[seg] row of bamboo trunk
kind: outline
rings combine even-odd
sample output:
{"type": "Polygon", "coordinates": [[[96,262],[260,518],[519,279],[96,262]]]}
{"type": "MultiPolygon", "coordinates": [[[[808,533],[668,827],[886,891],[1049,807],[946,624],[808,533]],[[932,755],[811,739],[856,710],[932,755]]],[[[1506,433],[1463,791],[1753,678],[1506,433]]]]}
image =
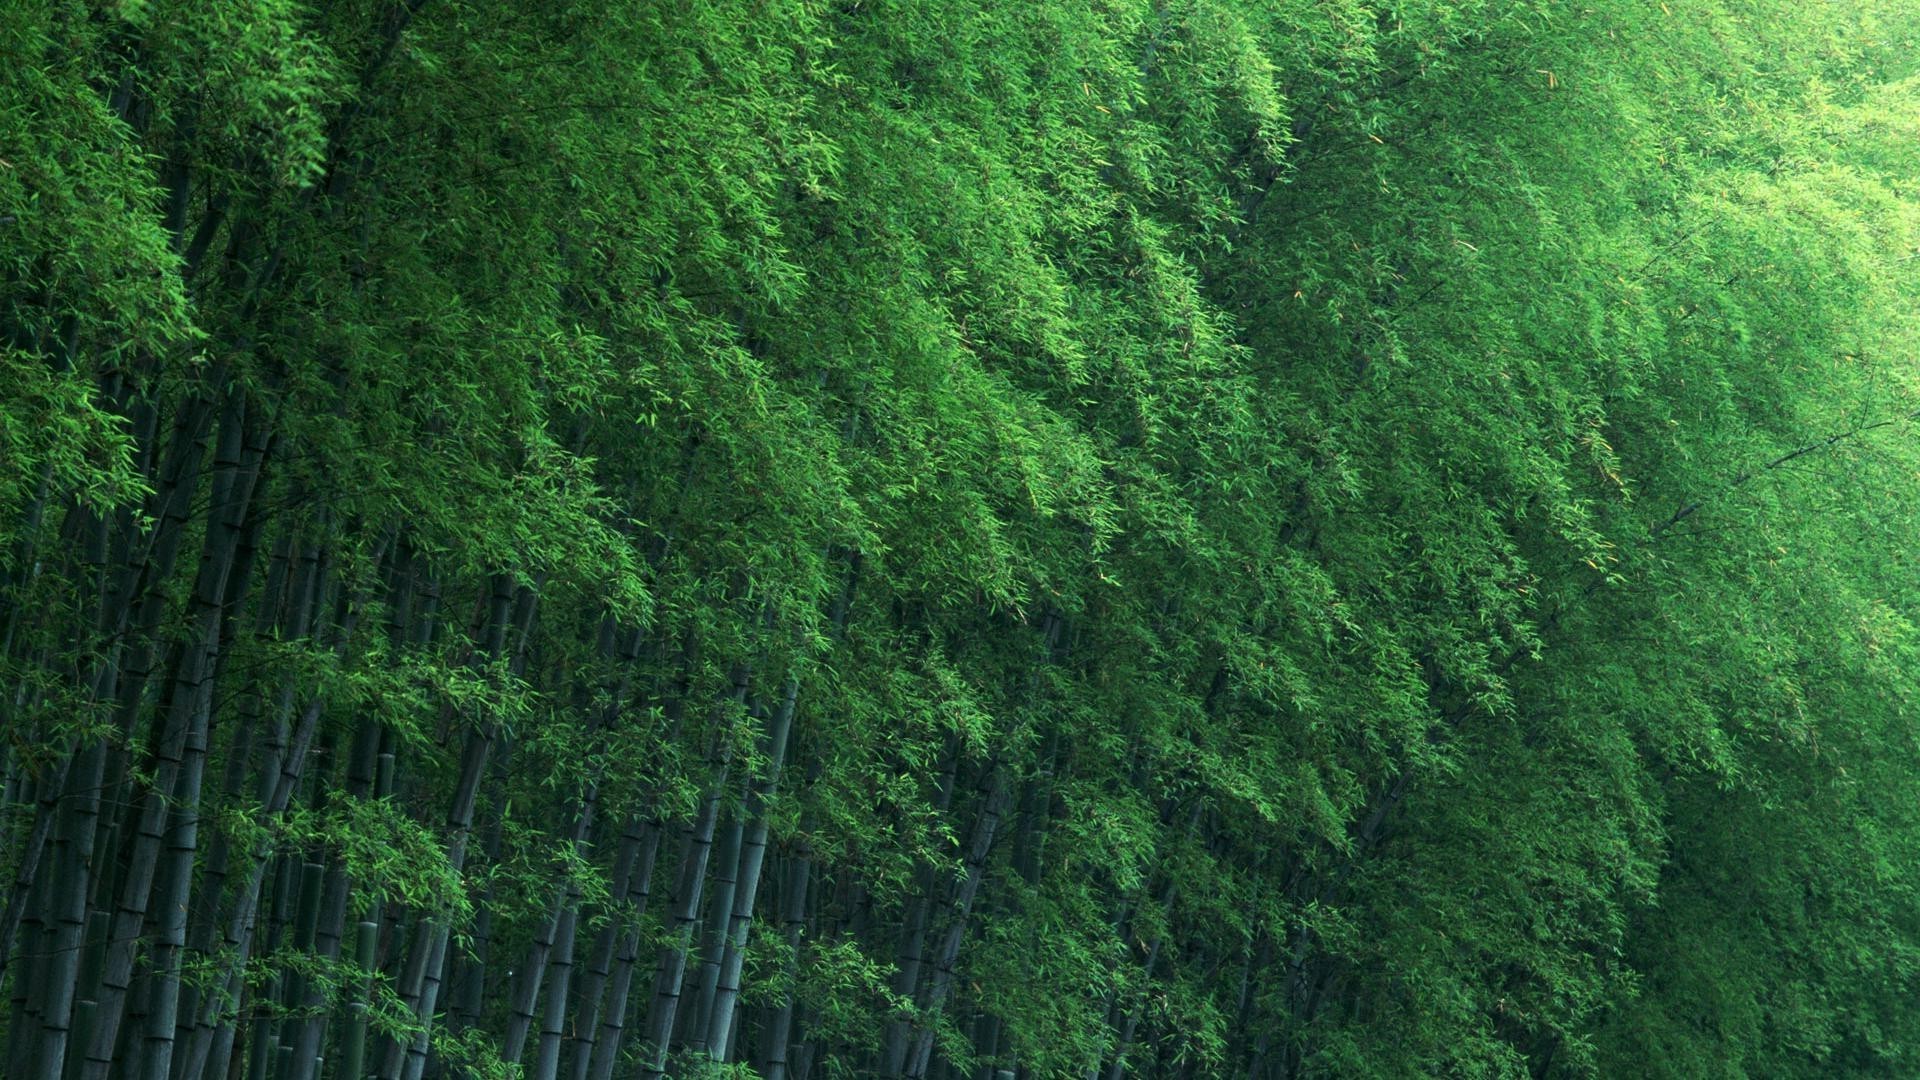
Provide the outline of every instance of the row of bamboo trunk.
{"type": "MultiPolygon", "coordinates": [[[[668,1075],[690,1056],[749,1062],[765,1077],[807,1077],[822,1056],[861,1052],[807,1041],[807,1003],[788,990],[742,1005],[750,934],[779,934],[790,966],[807,939],[893,940],[893,992],[915,1009],[888,1026],[872,1064],[886,1077],[944,1075],[932,1021],[952,999],[964,940],[1017,795],[1004,763],[950,753],[940,766],[936,809],[968,825],[951,875],[929,862],[890,924],[853,874],[820,875],[801,837],[774,849],[769,808],[783,779],[802,687],[797,675],[765,688],[739,663],[712,718],[740,711],[758,732],[745,781],[719,724],[710,728],[701,795],[689,819],[637,807],[615,822],[601,815],[595,770],[540,813],[567,866],[605,864],[606,893],[589,907],[578,872],[557,874],[532,935],[508,959],[490,926],[492,895],[480,894],[465,926],[434,906],[361,901],[337,845],[288,839],[301,807],[318,813],[335,801],[445,802],[438,833],[451,876],[496,853],[507,808],[499,790],[515,736],[493,717],[445,715],[456,761],[449,789],[379,719],[337,717],[292,674],[238,672],[230,659],[236,637],[296,647],[325,662],[365,643],[364,612],[382,612],[384,645],[396,653],[434,648],[452,589],[432,576],[396,528],[377,535],[354,575],[325,537],[334,524],[322,509],[307,528],[277,535],[258,498],[273,436],[247,395],[214,379],[172,409],[172,430],[152,461],[151,529],[73,505],[59,519],[66,546],[32,573],[64,576],[95,602],[72,675],[103,719],[42,759],[12,754],[5,792],[17,807],[4,929],[11,1002],[7,1075],[61,1080],[126,1076],[148,1080],[365,1078],[417,1080],[459,1063],[439,1037],[487,1027],[501,1058],[544,1080],[668,1075]],[[158,591],[198,533],[199,548],[184,633],[160,625],[167,606],[158,591]],[[207,803],[243,816],[203,830],[207,803]],[[211,508],[197,528],[191,507],[211,508]]],[[[473,619],[457,649],[479,676],[526,681],[541,591],[502,572],[473,594],[473,619]]],[[[621,725],[646,636],[604,618],[597,646],[615,680],[584,724],[589,735],[621,725]]],[[[1024,794],[1020,871],[1033,877],[1048,807],[1041,783],[1024,794]]],[[[54,641],[45,612],[7,611],[8,641],[54,641]]],[[[668,693],[660,705],[678,739],[697,704],[668,693]]],[[[858,559],[848,559],[848,583],[830,618],[838,633],[856,585],[858,559]]],[[[983,1013],[974,1036],[991,1062],[995,1024],[983,1013]]],[[[1057,649],[1064,624],[1050,615],[1042,631],[1045,653],[1057,649]]],[[[1141,1013],[1128,1006],[1114,1077],[1141,1013]]]]}
{"type": "MultiPolygon", "coordinates": [[[[714,700],[692,700],[685,672],[643,688],[634,679],[662,644],[606,615],[597,623],[598,687],[532,665],[541,637],[541,584],[504,573],[464,585],[439,579],[398,527],[362,532],[359,551],[329,539],[346,531],[318,499],[282,492],[317,508],[298,518],[272,515],[262,497],[275,438],[264,409],[215,373],[168,409],[135,403],[154,487],[145,528],[131,509],[106,517],[77,502],[54,516],[61,539],[29,573],[67,580],[67,594],[92,601],[73,638],[56,648],[71,610],[7,610],[6,641],[39,644],[47,667],[64,651],[77,697],[98,717],[59,747],[19,748],[7,759],[13,877],[4,908],[8,1075],[49,1080],[368,1077],[413,1080],[467,1067],[467,1033],[540,1080],[679,1075],[693,1059],[749,1063],[763,1077],[808,1077],[824,1059],[855,1061],[888,1078],[957,1075],[936,1042],[997,850],[1027,882],[1039,879],[1052,807],[1047,769],[1016,782],[1010,762],[949,747],[932,782],[933,810],[957,826],[948,860],[923,862],[909,894],[877,901],[854,868],[816,865],[802,828],[776,843],[771,808],[785,779],[804,687],[798,674],[767,683],[740,661],[714,700]],[[603,813],[598,765],[532,812],[558,856],[533,926],[502,934],[492,885],[477,885],[470,907],[393,901],[387,887],[362,894],[336,837],[303,837],[294,825],[341,806],[380,803],[436,813],[444,881],[482,882],[473,865],[499,863],[516,732],[487,710],[439,706],[448,769],[368,711],[341,710],[296,671],[246,670],[236,655],[339,668],[375,645],[387,656],[451,655],[479,681],[566,686],[589,744],[651,701],[668,744],[699,740],[706,750],[690,815],[631,800],[616,818],[603,813]],[[841,940],[893,961],[890,989],[905,1008],[870,1047],[809,1040],[810,1002],[795,994],[793,965],[810,944],[841,940]],[[752,935],[777,937],[784,970],[759,973],[771,988],[746,1000],[752,935]],[[184,620],[171,627],[161,586],[192,565],[184,620]],[[752,753],[743,754],[728,717],[751,730],[752,753]]],[[[1118,1080],[1142,1024],[1145,997],[1111,1001],[1114,1048],[1102,1075],[1118,1080]]],[[[987,1077],[1003,1069],[998,1017],[975,1007],[964,1034],[987,1077]]],[[[1126,937],[1133,907],[1174,904],[1172,878],[1118,904],[1114,933],[1126,937]]],[[[845,583],[827,618],[837,638],[858,590],[859,558],[841,553],[845,583]]],[[[1064,648],[1065,621],[1048,614],[1035,629],[1035,671],[1064,648]]],[[[1192,834],[1200,815],[1168,803],[1161,816],[1192,834]]],[[[1164,950],[1156,936],[1141,961],[1151,979],[1164,950]]],[[[1242,1018],[1259,959],[1244,960],[1242,1018]]],[[[1050,768],[1066,757],[1058,741],[1043,752],[1050,768]]]]}

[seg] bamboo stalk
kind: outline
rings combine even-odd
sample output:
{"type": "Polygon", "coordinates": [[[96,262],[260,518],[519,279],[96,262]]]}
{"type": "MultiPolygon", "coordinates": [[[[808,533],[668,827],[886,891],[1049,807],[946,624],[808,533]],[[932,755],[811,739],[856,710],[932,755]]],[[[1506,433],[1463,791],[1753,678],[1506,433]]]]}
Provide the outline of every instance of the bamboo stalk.
{"type": "Polygon", "coordinates": [[[652,892],[652,884],[658,850],[664,834],[664,827],[657,823],[648,823],[627,900],[632,907],[632,922],[620,936],[620,944],[615,960],[614,973],[597,1036],[593,1044],[588,1073],[590,1080],[610,1080],[617,1061],[627,1022],[630,988],[638,966],[640,935],[638,922],[646,915],[652,892]]]}
{"type": "Polygon", "coordinates": [[[604,994],[614,967],[615,949],[622,935],[616,918],[629,894],[644,839],[649,830],[638,814],[629,816],[622,830],[611,881],[610,902],[605,925],[598,931],[579,990],[578,1018],[571,1042],[569,1080],[586,1080],[597,1040],[604,994]]]}
{"type": "MultiPolygon", "coordinates": [[[[731,763],[726,741],[716,733],[709,759],[709,776],[700,810],[683,846],[678,877],[673,891],[672,938],[659,952],[652,1005],[648,1014],[646,1034],[648,1049],[642,1065],[642,1075],[653,1077],[664,1076],[677,1014],[680,1006],[688,957],[693,941],[722,799],[731,763]]],[[[737,665],[732,675],[731,705],[738,707],[746,698],[750,676],[745,665],[737,665]]]]}
{"type": "Polygon", "coordinates": [[[746,835],[732,903],[729,909],[722,961],[716,974],[711,1019],[706,1043],[709,1055],[718,1061],[726,1062],[733,1033],[736,1010],[742,989],[741,978],[747,942],[756,906],[769,833],[767,802],[777,791],[797,703],[798,678],[790,675],[781,703],[772,720],[765,741],[767,773],[750,793],[746,810],[753,823],[746,835]]]}
{"type": "Polygon", "coordinates": [[[968,921],[985,874],[986,863],[1010,797],[1010,788],[1004,768],[995,763],[987,767],[987,786],[965,857],[964,875],[951,901],[951,917],[935,959],[931,982],[921,1004],[921,1017],[917,1022],[914,1043],[903,1075],[914,1078],[925,1077],[931,1053],[934,1030],[929,1018],[939,1012],[952,988],[956,964],[968,921]]]}
{"type": "MultiPolygon", "coordinates": [[[[811,852],[803,844],[793,855],[785,884],[782,917],[786,948],[785,978],[790,986],[793,979],[808,913],[807,902],[812,869],[811,852]]],[[[788,1080],[795,1012],[795,997],[790,989],[783,998],[767,1028],[762,1055],[761,1071],[767,1080],[788,1080]]]]}
{"type": "Polygon", "coordinates": [[[708,1026],[717,991],[729,936],[745,829],[745,821],[737,815],[730,815],[731,819],[720,833],[721,840],[713,862],[714,870],[698,975],[693,996],[692,1008],[688,1009],[681,1041],[690,1047],[709,1047],[708,1026]]]}
{"type": "MultiPolygon", "coordinates": [[[[433,1019],[444,976],[451,927],[443,920],[434,920],[415,943],[418,964],[410,960],[408,975],[412,986],[403,988],[403,994],[411,990],[418,1031],[409,1043],[390,1050],[380,1075],[386,1080],[418,1080],[425,1068],[433,1019]]],[[[497,724],[489,720],[469,733],[462,750],[461,771],[447,818],[447,863],[457,874],[464,866],[483,774],[499,729],[497,724]]],[[[483,645],[484,656],[495,659],[505,654],[509,628],[518,622],[522,643],[534,614],[537,593],[525,587],[515,587],[510,576],[497,573],[483,645]]]]}
{"type": "Polygon", "coordinates": [[[355,964],[364,974],[356,986],[355,996],[349,1006],[347,1029],[344,1041],[343,1064],[340,1076],[345,1080],[361,1080],[365,1075],[366,1048],[369,1025],[368,1015],[372,980],[375,974],[374,968],[378,926],[374,921],[360,921],[356,926],[355,949],[355,964]]]}
{"type": "Polygon", "coordinates": [[[653,998],[645,1032],[649,1044],[642,1066],[642,1076],[664,1077],[687,961],[698,916],[708,857],[712,848],[722,791],[727,771],[723,760],[715,765],[701,809],[683,845],[678,879],[674,889],[671,917],[674,930],[670,943],[659,951],[653,998]]]}
{"type": "Polygon", "coordinates": [[[574,966],[574,951],[578,920],[579,893],[577,886],[570,885],[550,964],[552,969],[535,1064],[531,1074],[532,1080],[556,1080],[559,1068],[569,990],[574,966]]]}

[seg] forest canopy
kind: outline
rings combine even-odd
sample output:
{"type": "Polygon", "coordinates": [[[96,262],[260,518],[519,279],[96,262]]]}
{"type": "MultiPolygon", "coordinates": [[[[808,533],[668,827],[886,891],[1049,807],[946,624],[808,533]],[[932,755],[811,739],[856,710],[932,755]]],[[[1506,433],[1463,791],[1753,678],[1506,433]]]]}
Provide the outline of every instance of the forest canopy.
{"type": "Polygon", "coordinates": [[[220,0],[7,0],[0,13],[0,1073],[25,1080],[814,1079],[1920,1076],[1920,232],[1920,9],[1908,0],[220,0]]]}

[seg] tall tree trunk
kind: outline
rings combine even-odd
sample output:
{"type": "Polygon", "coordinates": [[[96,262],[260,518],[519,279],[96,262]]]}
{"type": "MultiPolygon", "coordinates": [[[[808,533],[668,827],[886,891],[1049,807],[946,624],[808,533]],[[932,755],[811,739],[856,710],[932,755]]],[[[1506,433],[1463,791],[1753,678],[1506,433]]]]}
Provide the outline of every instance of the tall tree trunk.
{"type": "Polygon", "coordinates": [[[699,970],[694,985],[691,1008],[682,1008],[685,1019],[680,1040],[689,1047],[707,1047],[707,1029],[724,959],[740,866],[741,850],[745,832],[745,821],[737,815],[730,815],[730,819],[720,833],[721,839],[713,861],[714,871],[699,970]]]}
{"type": "Polygon", "coordinates": [[[208,536],[193,600],[196,617],[205,628],[198,657],[188,656],[174,700],[190,707],[189,732],[174,792],[157,904],[158,932],[148,960],[154,981],[146,1019],[142,1075],[148,1080],[167,1080],[176,1044],[182,955],[186,942],[194,859],[198,850],[200,797],[212,720],[213,698],[229,601],[238,601],[246,584],[248,517],[271,441],[262,422],[255,418],[249,431],[245,394],[235,391],[216,449],[208,536]]]}
{"type": "MultiPolygon", "coordinates": [[[[67,1059],[87,921],[86,901],[95,835],[100,813],[100,785],[106,758],[105,744],[95,741],[89,745],[72,774],[62,812],[62,825],[52,891],[52,927],[46,971],[40,977],[48,987],[48,1001],[42,1020],[37,1057],[40,1075],[58,1080],[67,1059]]],[[[15,1038],[25,1037],[23,1031],[15,1031],[15,1038]]]]}
{"type": "Polygon", "coordinates": [[[643,843],[651,829],[639,815],[633,814],[623,827],[614,865],[606,923],[597,934],[579,990],[579,1014],[571,1043],[569,1080],[586,1080],[597,1040],[604,993],[614,968],[616,949],[622,937],[620,920],[636,874],[643,843]]]}
{"type": "MultiPolygon", "coordinates": [[[[231,1007],[240,1000],[245,969],[259,935],[255,924],[267,872],[275,857],[274,845],[266,841],[245,852],[244,872],[225,920],[222,992],[207,996],[200,1005],[187,1042],[185,1076],[224,1074],[237,1033],[238,1014],[231,1007]]],[[[271,835],[272,823],[288,809],[304,778],[325,702],[316,696],[293,715],[295,687],[288,683],[279,690],[266,749],[256,781],[258,806],[255,816],[264,834],[271,835]]],[[[328,597],[334,577],[331,556],[310,548],[301,553],[288,625],[292,637],[311,636],[318,612],[337,602],[328,597]]],[[[357,596],[351,601],[341,600],[331,628],[317,646],[343,651],[351,641],[366,599],[357,596]]],[[[276,886],[276,907],[281,909],[288,886],[276,886]]],[[[328,514],[319,514],[323,532],[328,514]]],[[[294,985],[283,981],[283,990],[294,985]]]]}
{"type": "MultiPolygon", "coordinates": [[[[131,836],[129,861],[122,880],[94,1028],[82,1073],[83,1080],[104,1080],[114,1058],[122,1021],[127,1014],[137,946],[142,937],[166,840],[173,839],[166,866],[167,894],[158,898],[164,905],[183,897],[197,841],[198,801],[211,708],[212,672],[220,646],[222,615],[220,601],[238,553],[240,532],[256,471],[248,468],[246,479],[226,474],[214,488],[227,496],[209,524],[200,573],[193,594],[193,623],[187,639],[176,651],[175,672],[153,750],[153,777],[131,836]]],[[[164,1071],[172,1056],[180,953],[185,933],[185,911],[170,908],[158,913],[162,922],[151,965],[159,980],[156,1002],[166,1014],[165,1031],[149,1027],[145,1053],[148,1063],[157,1055],[164,1071]]],[[[238,463],[242,458],[243,399],[238,392],[230,393],[221,424],[216,461],[238,463]]]]}
{"type": "Polygon", "coordinates": [[[762,749],[768,764],[763,779],[750,790],[745,810],[752,824],[747,830],[742,848],[721,962],[716,973],[713,1002],[706,1046],[711,1057],[720,1062],[727,1059],[740,992],[745,952],[757,899],[769,836],[768,801],[777,790],[797,704],[798,676],[789,676],[781,703],[770,724],[762,749]]]}
{"type": "MultiPolygon", "coordinates": [[[[693,943],[710,854],[728,770],[728,758],[718,738],[707,784],[707,793],[683,847],[673,895],[671,943],[659,950],[654,990],[645,1033],[648,1043],[642,1067],[642,1076],[664,1077],[680,1000],[688,955],[693,943]]],[[[736,699],[744,696],[744,673],[736,681],[736,699]]]]}
{"type": "Polygon", "coordinates": [[[970,915],[984,877],[988,858],[1010,798],[1010,788],[1005,769],[996,763],[989,763],[981,811],[975,823],[966,853],[964,875],[952,899],[949,921],[934,961],[930,984],[921,1003],[912,1050],[904,1073],[906,1077],[921,1078],[925,1076],[931,1054],[934,1035],[933,1017],[940,1012],[952,988],[956,965],[970,915]]]}
{"type": "MultiPolygon", "coordinates": [[[[810,852],[803,844],[793,855],[784,886],[782,918],[786,949],[786,982],[791,985],[806,924],[812,861],[810,852]]],[[[789,989],[767,1025],[760,1069],[766,1080],[788,1080],[796,997],[789,989]]]]}
{"type": "MultiPolygon", "coordinates": [[[[932,863],[924,863],[917,872],[915,892],[909,902],[896,961],[892,991],[901,1001],[915,1001],[919,991],[929,924],[936,901],[939,884],[938,869],[932,863]]],[[[881,1069],[887,1076],[898,1076],[905,1070],[913,1036],[913,1020],[906,1017],[895,1017],[888,1022],[882,1048],[881,1069]]],[[[949,739],[938,780],[933,805],[935,812],[943,815],[951,805],[958,777],[960,749],[957,739],[949,739]]]]}
{"type": "MultiPolygon", "coordinates": [[[[395,1042],[381,1071],[382,1080],[418,1080],[425,1067],[452,927],[444,919],[430,921],[415,941],[415,956],[409,960],[409,984],[401,992],[412,1000],[418,1031],[405,1046],[395,1042]]],[[[485,766],[499,730],[497,722],[490,719],[469,734],[463,748],[460,775],[446,821],[448,835],[447,864],[455,874],[463,869],[485,766]]],[[[537,605],[537,592],[524,586],[516,589],[507,574],[496,575],[484,652],[490,660],[505,655],[509,628],[517,628],[519,640],[523,645],[537,605]]]]}
{"type": "MultiPolygon", "coordinates": [[[[516,993],[502,1059],[515,1063],[520,1059],[547,968],[552,963],[558,981],[548,987],[536,1074],[551,1077],[558,1068],[560,1043],[570,987],[580,890],[572,868],[585,860],[597,809],[600,778],[597,769],[585,782],[569,843],[570,861],[565,882],[543,934],[537,935],[523,970],[527,977],[516,993]]],[[[644,636],[638,629],[628,634],[617,651],[614,643],[620,638],[617,622],[610,615],[601,621],[600,651],[615,662],[617,673],[606,704],[594,717],[583,736],[590,748],[599,732],[616,726],[631,688],[632,666],[638,657],[644,636]]],[[[625,889],[624,879],[616,887],[625,889]]]]}
{"type": "Polygon", "coordinates": [[[621,933],[612,979],[597,1036],[592,1046],[589,1067],[589,1080],[610,1080],[619,1056],[629,1012],[628,1000],[633,979],[639,968],[640,932],[638,921],[645,916],[650,901],[658,851],[665,832],[664,826],[656,822],[646,826],[627,898],[633,909],[631,918],[635,923],[621,933]]]}
{"type": "MultiPolygon", "coordinates": [[[[500,1056],[504,1062],[519,1064],[535,1018],[535,1007],[540,998],[550,959],[562,926],[579,892],[569,867],[567,879],[530,944],[509,1009],[508,1025],[500,1056]]],[[[577,859],[591,827],[595,806],[590,781],[588,791],[574,816],[574,826],[567,845],[577,859]]]]}

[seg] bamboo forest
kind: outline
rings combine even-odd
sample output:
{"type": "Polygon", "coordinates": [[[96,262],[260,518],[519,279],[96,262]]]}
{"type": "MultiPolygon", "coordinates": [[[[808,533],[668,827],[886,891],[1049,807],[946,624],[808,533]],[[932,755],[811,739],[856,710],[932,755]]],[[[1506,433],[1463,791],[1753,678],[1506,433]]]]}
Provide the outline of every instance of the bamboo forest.
{"type": "Polygon", "coordinates": [[[1877,0],[0,0],[0,1074],[12,1080],[844,1080],[1920,1077],[1920,3],[1877,0]]]}

